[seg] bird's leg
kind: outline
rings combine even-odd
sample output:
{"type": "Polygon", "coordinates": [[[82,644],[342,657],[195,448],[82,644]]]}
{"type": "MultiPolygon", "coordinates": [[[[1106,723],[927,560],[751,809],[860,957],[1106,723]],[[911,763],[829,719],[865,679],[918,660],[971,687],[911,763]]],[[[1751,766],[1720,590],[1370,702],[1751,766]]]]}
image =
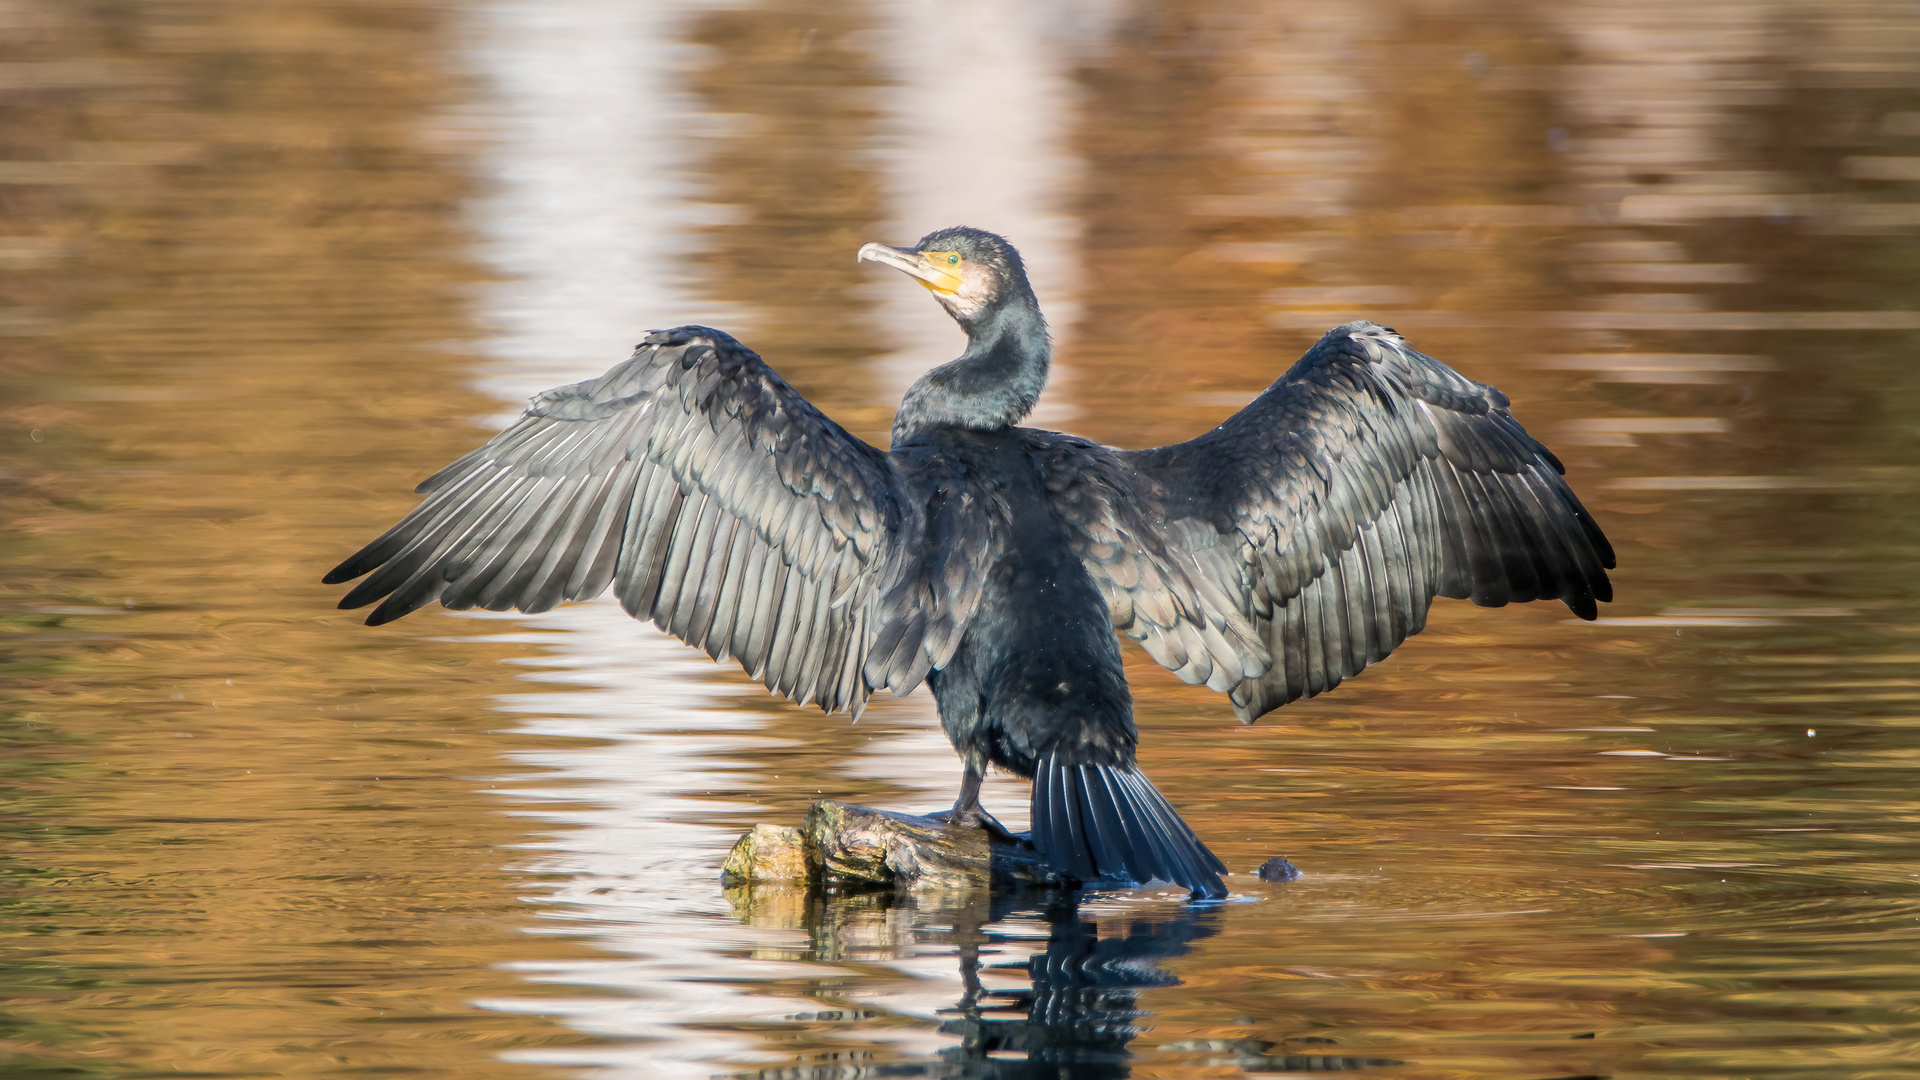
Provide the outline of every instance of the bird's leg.
{"type": "Polygon", "coordinates": [[[979,794],[983,781],[982,773],[969,763],[965,768],[958,797],[950,810],[927,815],[932,819],[948,824],[955,824],[970,828],[982,827],[983,810],[979,802],[979,794]]]}
{"type": "Polygon", "coordinates": [[[962,784],[951,812],[953,821],[977,827],[984,812],[979,802],[979,795],[983,782],[983,774],[971,764],[967,764],[964,769],[962,784]]]}
{"type": "Polygon", "coordinates": [[[979,796],[983,781],[983,774],[969,763],[965,768],[959,793],[952,810],[931,816],[948,824],[972,828],[983,828],[1004,842],[1018,845],[1022,839],[1010,832],[981,806],[979,796]]]}

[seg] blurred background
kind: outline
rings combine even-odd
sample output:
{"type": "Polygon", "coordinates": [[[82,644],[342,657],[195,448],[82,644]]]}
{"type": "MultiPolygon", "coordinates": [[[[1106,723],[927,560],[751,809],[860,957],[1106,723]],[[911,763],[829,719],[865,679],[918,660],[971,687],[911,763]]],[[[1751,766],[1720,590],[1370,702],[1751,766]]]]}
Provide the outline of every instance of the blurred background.
{"type": "MultiPolygon", "coordinates": [[[[1920,366],[1920,9],[1910,0],[980,0],[764,0],[0,0],[0,1074],[12,1077],[1221,1077],[1320,1070],[1397,1077],[1890,1077],[1920,1075],[1920,619],[1920,366]],[[319,575],[411,507],[413,483],[485,438],[533,391],[599,374],[651,328],[705,321],[736,333],[850,430],[882,444],[901,389],[962,339],[922,291],[853,252],[962,222],[1004,233],[1026,254],[1058,344],[1056,375],[1035,421],[1129,448],[1190,438],[1252,398],[1326,328],[1365,315],[1512,398],[1619,548],[1618,599],[1591,625],[1545,603],[1494,612],[1440,600],[1427,632],[1339,691],[1240,728],[1222,699],[1178,683],[1130,647],[1147,770],[1233,871],[1234,902],[1200,909],[1153,888],[1101,895],[1076,913],[1030,899],[908,902],[722,890],[718,862],[753,821],[794,822],[820,797],[923,812],[949,804],[960,772],[924,696],[879,700],[859,725],[786,704],[601,601],[532,618],[427,612],[376,631],[337,611],[319,575]],[[1273,854],[1307,871],[1285,886],[1247,876],[1273,854]]],[[[994,780],[987,805],[1018,828],[1025,785],[994,780]]]]}

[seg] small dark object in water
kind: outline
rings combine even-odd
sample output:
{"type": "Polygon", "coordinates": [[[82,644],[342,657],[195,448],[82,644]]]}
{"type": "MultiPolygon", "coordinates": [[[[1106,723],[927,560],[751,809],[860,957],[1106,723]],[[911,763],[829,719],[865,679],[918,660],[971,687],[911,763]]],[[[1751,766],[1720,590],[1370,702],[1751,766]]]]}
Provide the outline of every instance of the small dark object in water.
{"type": "Polygon", "coordinates": [[[1302,876],[1302,872],[1286,858],[1277,856],[1264,862],[1256,871],[1256,875],[1261,881],[1276,882],[1284,882],[1296,880],[1302,876]]]}
{"type": "MultiPolygon", "coordinates": [[[[325,575],[329,584],[367,575],[340,606],[377,605],[367,622],[381,625],[437,600],[449,608],[536,611],[614,591],[627,612],[743,669],[793,701],[858,712],[875,689],[904,694],[927,682],[965,770],[950,820],[997,829],[978,801],[989,764],[1032,779],[1032,843],[1060,882],[1170,879],[1205,897],[1224,897],[1223,867],[1137,766],[1135,724],[1116,629],[1186,681],[1227,693],[1244,723],[1357,675],[1423,627],[1434,596],[1465,598],[1483,606],[1556,598],[1585,620],[1611,595],[1612,547],[1562,477],[1562,464],[1511,417],[1506,396],[1409,347],[1393,330],[1362,320],[1334,328],[1243,410],[1189,442],[1132,452],[1018,424],[1032,409],[1048,377],[1050,338],[1018,252],[999,235],[951,227],[904,248],[866,243],[857,255],[901,270],[929,289],[968,335],[962,356],[927,373],[904,396],[885,452],[846,432],[729,334],[696,325],[653,333],[605,376],[538,394],[514,426],[422,483],[425,500],[392,529],[325,575]]],[[[1165,363],[1210,364],[1206,352],[1167,339],[1165,363]]]]}

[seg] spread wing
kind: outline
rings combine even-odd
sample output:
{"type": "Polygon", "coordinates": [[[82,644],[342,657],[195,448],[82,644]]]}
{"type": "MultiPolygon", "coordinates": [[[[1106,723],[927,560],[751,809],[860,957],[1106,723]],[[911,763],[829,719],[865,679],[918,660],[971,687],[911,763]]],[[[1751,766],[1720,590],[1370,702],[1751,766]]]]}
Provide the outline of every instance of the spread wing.
{"type": "Polygon", "coordinates": [[[1594,618],[1596,600],[1611,600],[1612,546],[1563,479],[1561,463],[1510,416],[1507,397],[1412,349],[1390,329],[1359,321],[1330,331],[1260,397],[1216,429],[1187,443],[1135,452],[1083,453],[1068,482],[1067,515],[1085,531],[1082,558],[1107,598],[1117,626],[1185,679],[1229,690],[1237,713],[1247,722],[1287,702],[1331,690],[1422,629],[1433,596],[1465,598],[1486,607],[1556,597],[1582,618],[1594,618]]]}
{"type": "Polygon", "coordinates": [[[342,599],[343,609],[380,601],[366,622],[387,623],[438,599],[447,607],[537,612],[614,589],[625,610],[720,658],[735,657],[749,674],[799,703],[860,710],[870,690],[884,684],[903,694],[952,654],[973,598],[913,588],[921,576],[923,516],[901,493],[887,455],[853,436],[819,412],[752,352],[724,333],[699,326],[650,334],[630,358],[600,378],[540,393],[516,424],[419,485],[428,498],[384,535],[328,573],[327,584],[370,574],[342,599]]]}

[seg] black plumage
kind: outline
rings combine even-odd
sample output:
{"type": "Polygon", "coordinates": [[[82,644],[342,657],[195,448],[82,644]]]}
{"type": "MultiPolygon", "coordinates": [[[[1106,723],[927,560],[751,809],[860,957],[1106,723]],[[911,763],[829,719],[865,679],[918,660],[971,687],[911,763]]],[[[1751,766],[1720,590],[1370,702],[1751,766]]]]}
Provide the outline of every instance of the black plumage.
{"type": "Polygon", "coordinates": [[[999,236],[959,227],[932,233],[909,250],[866,244],[859,256],[901,268],[927,286],[969,334],[962,356],[925,374],[903,398],[888,452],[869,446],[820,413],[752,352],[724,333],[697,325],[649,334],[631,358],[597,379],[537,394],[518,423],[422,483],[423,504],[325,577],[330,584],[366,575],[340,606],[378,605],[366,621],[383,624],[438,599],[448,607],[538,611],[613,589],[624,607],[800,703],[858,712],[873,689],[905,694],[926,680],[965,768],[956,817],[979,822],[979,780],[990,763],[1034,779],[1032,840],[1062,877],[1174,880],[1203,896],[1224,896],[1223,867],[1136,767],[1133,713],[1114,630],[1124,632],[1184,680],[1227,692],[1242,721],[1339,685],[1422,628],[1435,595],[1491,606],[1556,597],[1585,619],[1610,595],[1611,546],[1562,478],[1562,465],[1509,415],[1507,397],[1410,348],[1394,331],[1363,321],[1334,328],[1257,399],[1213,431],[1179,445],[1125,452],[1059,433],[1017,427],[1045,385],[1051,346],[1017,252],[999,236]]]}

